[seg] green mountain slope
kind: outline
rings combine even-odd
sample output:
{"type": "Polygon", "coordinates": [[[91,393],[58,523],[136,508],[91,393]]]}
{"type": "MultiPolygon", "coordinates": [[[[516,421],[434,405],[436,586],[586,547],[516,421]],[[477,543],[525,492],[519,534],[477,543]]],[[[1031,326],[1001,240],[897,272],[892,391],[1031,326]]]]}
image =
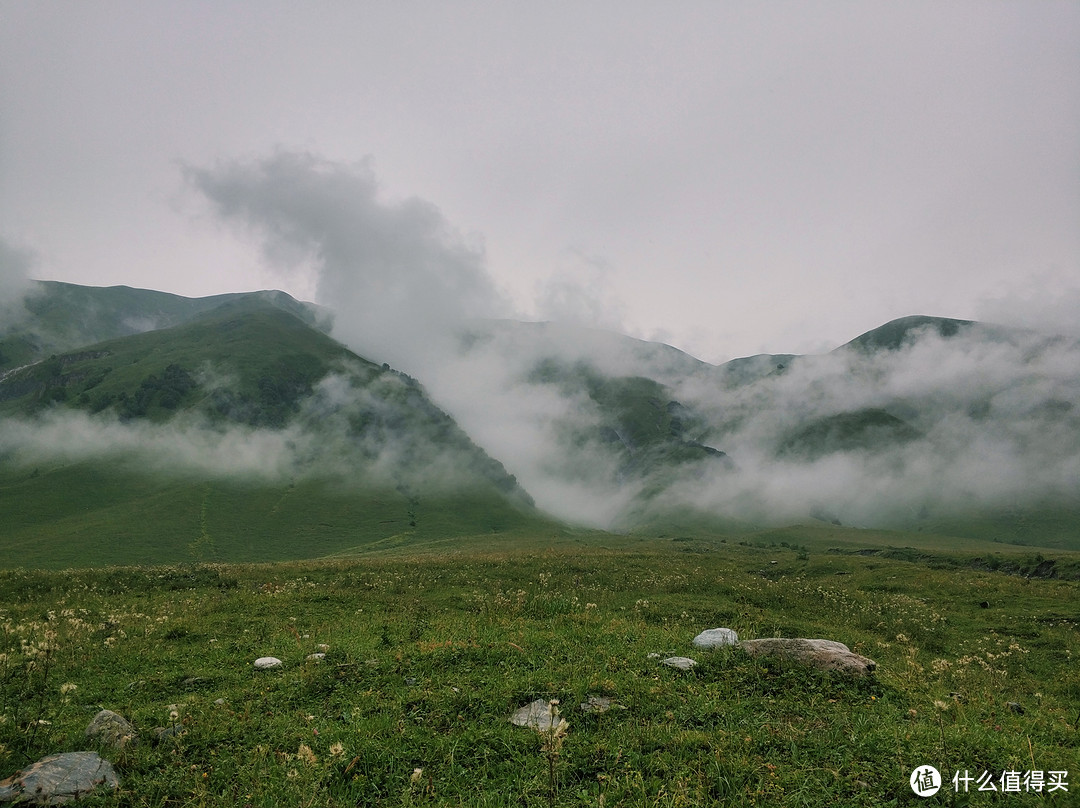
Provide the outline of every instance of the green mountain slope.
{"type": "Polygon", "coordinates": [[[500,463],[482,452],[412,378],[361,358],[263,294],[233,297],[177,325],[79,347],[6,374],[0,383],[0,543],[7,564],[67,564],[175,561],[201,557],[235,560],[305,558],[350,551],[374,541],[411,541],[446,536],[561,529],[536,511],[532,501],[500,463]]]}
{"type": "Polygon", "coordinates": [[[189,298],[157,291],[120,286],[108,287],[91,287],[52,281],[41,281],[25,298],[21,312],[0,323],[0,375],[12,369],[44,358],[54,353],[68,352],[86,345],[181,324],[230,302],[257,299],[293,314],[305,322],[326,330],[329,326],[329,314],[313,305],[297,301],[285,293],[270,291],[218,295],[200,298],[189,298]]]}

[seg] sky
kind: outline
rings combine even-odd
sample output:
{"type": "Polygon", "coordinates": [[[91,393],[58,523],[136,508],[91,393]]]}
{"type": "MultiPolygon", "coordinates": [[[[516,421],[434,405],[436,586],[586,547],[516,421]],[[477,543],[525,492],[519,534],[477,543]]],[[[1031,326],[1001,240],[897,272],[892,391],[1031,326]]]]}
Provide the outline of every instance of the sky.
{"type": "Polygon", "coordinates": [[[1080,320],[1080,8],[1076,2],[637,2],[316,2],[0,2],[0,301],[23,275],[94,285],[124,284],[196,296],[271,287],[339,308],[385,295],[415,299],[417,312],[576,322],[670,343],[710,363],[750,354],[823,352],[897,316],[928,314],[1075,331],[1080,320]]]}

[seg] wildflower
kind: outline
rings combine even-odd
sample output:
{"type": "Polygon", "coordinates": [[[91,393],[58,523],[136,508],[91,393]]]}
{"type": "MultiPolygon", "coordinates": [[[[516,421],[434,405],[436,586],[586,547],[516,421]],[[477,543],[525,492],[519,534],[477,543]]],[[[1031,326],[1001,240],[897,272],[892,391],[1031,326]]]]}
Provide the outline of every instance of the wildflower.
{"type": "Polygon", "coordinates": [[[344,755],[344,748],[343,743],[337,742],[330,746],[330,755],[333,757],[340,757],[344,755]]]}
{"type": "Polygon", "coordinates": [[[61,694],[66,695],[77,690],[77,686],[73,683],[68,682],[61,685],[60,690],[61,694]]]}
{"type": "Polygon", "coordinates": [[[311,748],[305,744],[301,744],[298,749],[297,756],[301,761],[307,765],[312,766],[317,763],[317,758],[311,748]]]}
{"type": "Polygon", "coordinates": [[[423,769],[419,767],[413,769],[413,771],[410,777],[410,782],[414,784],[418,783],[421,779],[423,775],[423,769]]]}

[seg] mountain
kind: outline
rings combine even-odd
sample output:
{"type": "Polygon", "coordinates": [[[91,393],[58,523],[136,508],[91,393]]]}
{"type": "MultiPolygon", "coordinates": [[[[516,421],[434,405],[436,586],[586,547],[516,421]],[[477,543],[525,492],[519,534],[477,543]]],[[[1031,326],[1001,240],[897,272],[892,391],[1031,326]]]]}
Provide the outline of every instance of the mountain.
{"type": "Polygon", "coordinates": [[[71,351],[79,347],[111,339],[165,328],[182,323],[227,303],[247,299],[259,299],[296,316],[308,324],[329,331],[331,318],[327,311],[311,304],[299,302],[283,292],[269,291],[241,294],[228,294],[199,298],[189,298],[167,293],[121,286],[107,287],[92,287],[49,281],[38,281],[26,296],[14,316],[9,316],[0,333],[0,376],[16,367],[36,361],[54,353],[71,351]]]}
{"type": "Polygon", "coordinates": [[[415,379],[332,339],[328,313],[276,291],[190,299],[147,290],[42,283],[16,316],[0,324],[0,545],[10,563],[51,565],[212,559],[249,561],[323,556],[416,542],[453,542],[455,537],[557,534],[584,527],[667,535],[730,535],[800,523],[895,529],[1035,545],[1080,548],[1080,340],[966,321],[920,316],[892,321],[821,355],[758,355],[714,366],[661,343],[555,323],[471,322],[441,343],[427,345],[415,379]]]}
{"type": "Polygon", "coordinates": [[[956,319],[914,315],[886,323],[822,355],[758,355],[711,366],[666,346],[567,326],[502,322],[460,342],[461,365],[500,380],[458,407],[478,442],[505,462],[545,508],[568,519],[627,531],[680,523],[723,533],[748,525],[816,520],[868,527],[947,530],[956,534],[1080,546],[1080,407],[1080,343],[1074,339],[956,319]],[[514,449],[521,445],[536,447],[529,457],[514,449]],[[500,441],[511,423],[514,441],[500,441]]]}
{"type": "MultiPolygon", "coordinates": [[[[228,560],[265,560],[339,552],[375,541],[534,529],[560,529],[536,510],[530,498],[501,464],[480,450],[413,378],[360,357],[315,327],[311,309],[279,293],[257,293],[186,302],[151,292],[105,290],[113,315],[84,319],[83,332],[106,333],[130,329],[118,298],[136,300],[130,312],[156,311],[179,323],[79,346],[7,371],[0,380],[0,520],[5,550],[55,558],[83,558],[93,546],[104,560],[179,561],[197,553],[228,560]]],[[[93,291],[53,284],[35,303],[42,312],[62,311],[74,299],[95,299],[93,291]]],[[[62,343],[49,319],[19,323],[17,334],[33,334],[38,345],[62,343]]]]}

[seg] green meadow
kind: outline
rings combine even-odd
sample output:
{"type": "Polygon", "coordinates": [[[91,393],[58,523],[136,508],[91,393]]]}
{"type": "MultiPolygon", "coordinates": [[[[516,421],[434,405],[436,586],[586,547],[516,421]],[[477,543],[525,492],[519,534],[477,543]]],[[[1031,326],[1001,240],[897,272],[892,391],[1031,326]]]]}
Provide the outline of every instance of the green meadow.
{"type": "Polygon", "coordinates": [[[134,722],[142,740],[120,752],[104,751],[122,778],[119,792],[84,800],[99,806],[884,806],[924,804],[908,784],[914,768],[932,764],[943,773],[946,786],[925,805],[1075,805],[1080,787],[1080,605],[1074,553],[1008,547],[988,561],[985,542],[966,547],[915,534],[875,533],[819,526],[728,536],[616,536],[602,533],[520,534],[354,547],[331,559],[246,565],[195,563],[56,571],[0,571],[0,775],[5,776],[46,754],[87,749],[84,728],[99,709],[112,709],[134,722]],[[736,649],[700,652],[690,644],[697,632],[722,625],[735,629],[741,638],[816,637],[838,640],[879,663],[874,676],[853,680],[747,655],[736,649]],[[509,722],[512,712],[537,698],[556,700],[568,731],[552,738],[509,722]],[[1000,790],[1011,772],[1044,772],[1044,790],[1000,790]],[[689,655],[700,664],[686,673],[663,666],[659,658],[689,655]],[[590,696],[609,697],[616,706],[604,713],[580,710],[590,696]],[[255,671],[253,661],[267,655],[284,661],[280,670],[255,671]],[[1050,772],[1066,772],[1067,790],[1049,791],[1050,772]],[[952,776],[967,771],[968,793],[955,793],[952,776]],[[1051,559],[1058,578],[1029,576],[1051,559]],[[156,727],[175,727],[178,733],[154,744],[156,727]],[[977,791],[984,771],[1000,791],[977,791]],[[306,659],[328,645],[324,660],[306,659]]]}

